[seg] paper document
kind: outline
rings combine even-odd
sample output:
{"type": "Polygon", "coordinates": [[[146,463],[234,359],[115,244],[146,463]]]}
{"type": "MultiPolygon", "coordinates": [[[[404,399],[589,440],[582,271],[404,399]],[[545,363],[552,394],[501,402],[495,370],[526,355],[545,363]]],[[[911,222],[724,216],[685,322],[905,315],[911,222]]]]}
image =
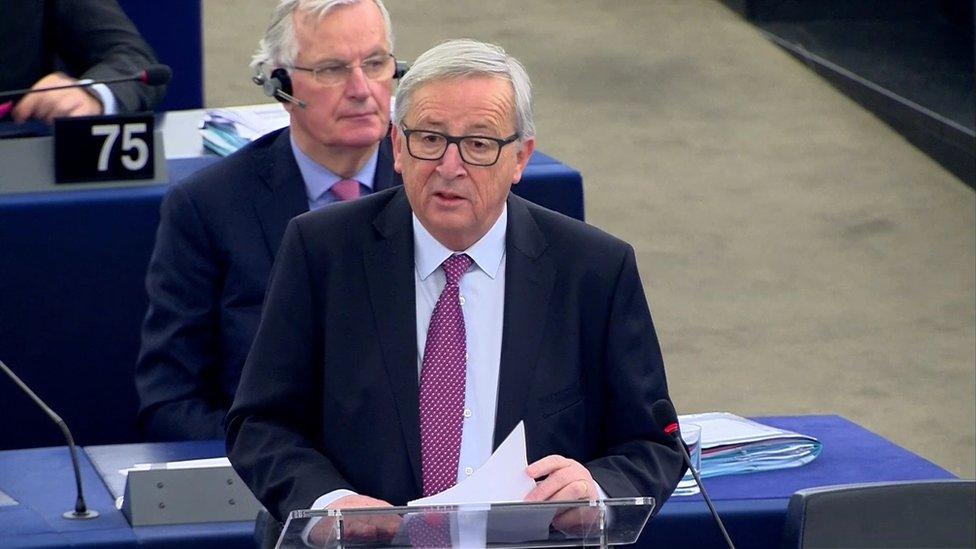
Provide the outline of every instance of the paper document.
{"type": "Polygon", "coordinates": [[[290,117],[281,104],[272,104],[209,110],[201,121],[199,130],[205,147],[222,156],[227,156],[254,140],[266,134],[289,125],[290,117]]]}
{"type": "Polygon", "coordinates": [[[679,424],[692,423],[700,425],[702,429],[701,442],[702,451],[701,474],[703,478],[727,475],[748,473],[797,467],[813,461],[822,451],[822,444],[814,437],[766,425],[727,412],[712,412],[679,416],[679,424]]]}
{"type": "Polygon", "coordinates": [[[0,507],[18,505],[19,503],[4,492],[0,489],[0,507]]]}
{"type": "MultiPolygon", "coordinates": [[[[485,547],[487,539],[493,543],[515,543],[546,539],[555,511],[547,509],[530,512],[512,513],[493,523],[487,520],[488,504],[521,502],[536,485],[535,481],[525,472],[528,465],[527,458],[524,422],[520,422],[483,465],[465,480],[440,493],[408,502],[408,506],[463,505],[467,508],[458,517],[458,523],[452,525],[452,545],[460,547],[485,547]]],[[[423,519],[421,514],[415,517],[407,516],[404,524],[423,519]]]]}
{"type": "Polygon", "coordinates": [[[520,422],[484,464],[469,477],[455,486],[437,494],[408,502],[409,506],[446,505],[480,503],[521,502],[535,486],[535,482],[525,471],[527,467],[526,446],[524,422],[520,422]]]}
{"type": "Polygon", "coordinates": [[[200,468],[223,467],[231,467],[228,457],[218,457],[216,458],[210,458],[160,463],[137,463],[128,468],[119,470],[120,475],[127,476],[129,471],[140,470],[163,469],[189,469],[200,468]]]}

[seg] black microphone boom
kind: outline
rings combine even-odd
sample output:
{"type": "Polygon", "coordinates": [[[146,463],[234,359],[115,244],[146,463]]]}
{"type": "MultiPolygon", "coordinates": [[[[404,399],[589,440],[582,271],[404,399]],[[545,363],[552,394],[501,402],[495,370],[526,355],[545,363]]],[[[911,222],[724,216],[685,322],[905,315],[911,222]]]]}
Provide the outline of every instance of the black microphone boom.
{"type": "Polygon", "coordinates": [[[76,83],[35,89],[29,88],[0,92],[0,101],[19,98],[30,93],[37,93],[67,89],[89,87],[96,84],[110,84],[123,82],[138,81],[145,85],[155,86],[167,83],[172,78],[172,69],[166,65],[154,64],[135,74],[96,81],[92,80],[81,80],[76,83]]]}
{"type": "Polygon", "coordinates": [[[652,416],[657,424],[667,434],[677,439],[679,449],[687,466],[691,472],[712,515],[730,549],[736,549],[702,482],[699,473],[692,464],[690,456],[680,436],[680,430],[677,415],[671,402],[666,399],[660,399],[652,405],[652,416]]]}
{"type": "Polygon", "coordinates": [[[77,491],[77,496],[74,510],[65,512],[62,516],[67,519],[92,519],[99,516],[98,511],[87,508],[83,495],[81,477],[77,457],[77,452],[73,438],[63,419],[50,408],[0,359],[0,369],[13,380],[15,384],[37,404],[42,410],[49,417],[59,426],[67,441],[72,461],[77,491]]]}

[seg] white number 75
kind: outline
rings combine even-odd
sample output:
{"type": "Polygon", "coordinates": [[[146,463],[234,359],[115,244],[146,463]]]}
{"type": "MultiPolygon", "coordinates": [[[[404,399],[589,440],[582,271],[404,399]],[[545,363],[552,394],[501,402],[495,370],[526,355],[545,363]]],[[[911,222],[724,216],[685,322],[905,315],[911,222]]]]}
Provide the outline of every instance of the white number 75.
{"type": "MultiPolygon", "coordinates": [[[[147,133],[146,123],[130,123],[122,126],[121,130],[123,134],[122,145],[122,152],[134,151],[135,156],[123,154],[121,160],[124,167],[131,171],[136,171],[144,167],[148,161],[148,145],[142,138],[133,136],[133,134],[147,133]]],[[[107,171],[111,151],[120,133],[120,126],[116,124],[93,125],[90,133],[94,136],[102,136],[106,138],[102,145],[98,160],[97,171],[107,171]]]]}

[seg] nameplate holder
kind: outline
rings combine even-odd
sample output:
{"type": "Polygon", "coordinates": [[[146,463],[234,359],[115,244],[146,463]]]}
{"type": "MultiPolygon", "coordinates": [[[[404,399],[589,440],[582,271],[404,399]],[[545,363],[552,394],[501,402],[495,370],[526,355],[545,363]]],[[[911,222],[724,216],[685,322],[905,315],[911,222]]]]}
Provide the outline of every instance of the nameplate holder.
{"type": "Polygon", "coordinates": [[[156,156],[155,152],[154,117],[150,112],[104,116],[94,116],[54,119],[55,182],[59,184],[154,179],[156,156]]]}
{"type": "Polygon", "coordinates": [[[245,484],[230,466],[176,469],[155,468],[128,471],[121,511],[133,527],[140,526],[232,521],[253,521],[262,507],[245,484]]]}

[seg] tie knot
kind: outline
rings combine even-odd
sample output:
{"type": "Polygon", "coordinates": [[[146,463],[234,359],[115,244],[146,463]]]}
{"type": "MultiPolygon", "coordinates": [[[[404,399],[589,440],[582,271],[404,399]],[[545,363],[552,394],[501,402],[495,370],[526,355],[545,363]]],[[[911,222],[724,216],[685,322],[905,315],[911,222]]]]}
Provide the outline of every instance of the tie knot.
{"type": "Polygon", "coordinates": [[[360,181],[353,179],[343,179],[334,184],[331,189],[334,195],[342,201],[351,200],[360,197],[360,181]]]}
{"type": "Polygon", "coordinates": [[[470,266],[472,262],[471,258],[466,254],[455,254],[444,261],[441,265],[445,273],[448,283],[457,285],[464,274],[470,266]]]}

